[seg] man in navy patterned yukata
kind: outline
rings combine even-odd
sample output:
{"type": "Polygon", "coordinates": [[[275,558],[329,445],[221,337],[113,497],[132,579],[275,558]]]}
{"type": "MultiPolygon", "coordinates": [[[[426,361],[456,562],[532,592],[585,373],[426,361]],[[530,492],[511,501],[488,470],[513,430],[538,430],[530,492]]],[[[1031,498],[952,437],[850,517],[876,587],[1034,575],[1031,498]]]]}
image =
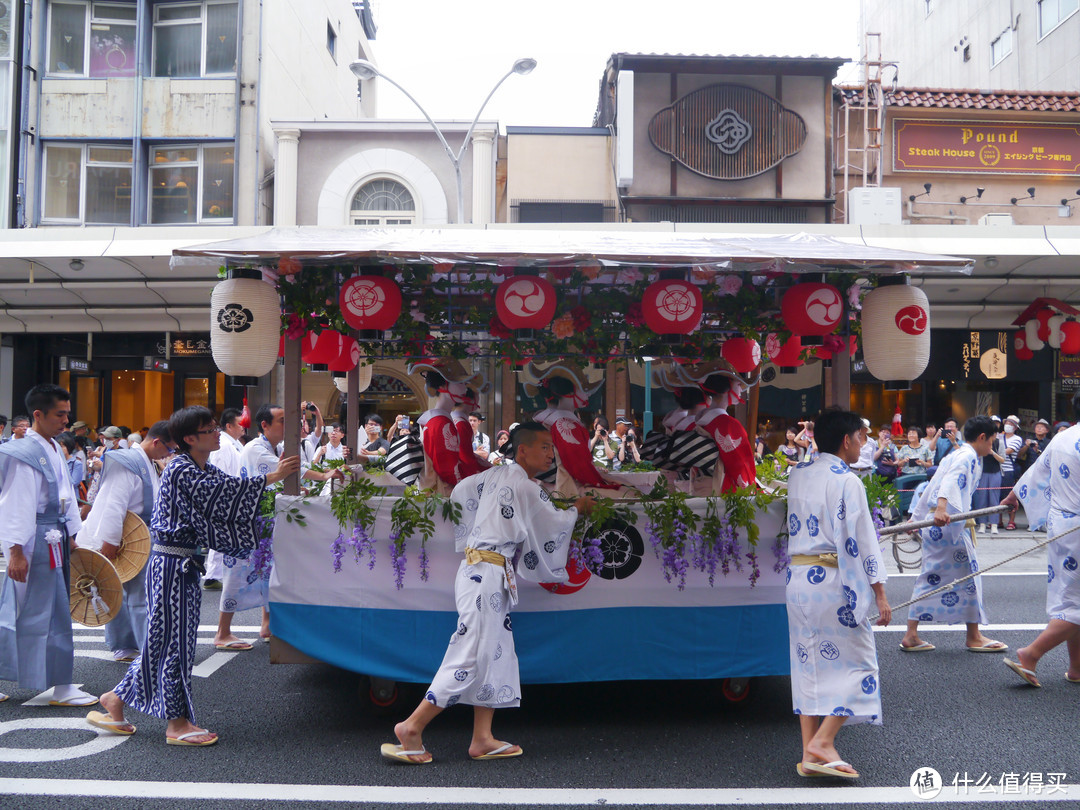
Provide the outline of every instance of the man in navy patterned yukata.
{"type": "Polygon", "coordinates": [[[216,743],[218,735],[196,726],[191,693],[191,681],[201,600],[200,575],[202,571],[201,545],[235,556],[245,556],[258,545],[255,522],[263,489],[299,470],[299,457],[284,459],[270,473],[246,479],[229,476],[206,462],[211,452],[219,448],[220,430],[209,410],[197,405],[175,412],[169,419],[170,435],[182,452],[165,470],[151,520],[152,547],[147,566],[148,630],[140,652],[117,687],[100,698],[107,713],[91,712],[86,718],[91,725],[122,735],[135,734],[135,727],[124,719],[125,705],[167,720],[166,742],[173,745],[206,746],[216,743]]]}

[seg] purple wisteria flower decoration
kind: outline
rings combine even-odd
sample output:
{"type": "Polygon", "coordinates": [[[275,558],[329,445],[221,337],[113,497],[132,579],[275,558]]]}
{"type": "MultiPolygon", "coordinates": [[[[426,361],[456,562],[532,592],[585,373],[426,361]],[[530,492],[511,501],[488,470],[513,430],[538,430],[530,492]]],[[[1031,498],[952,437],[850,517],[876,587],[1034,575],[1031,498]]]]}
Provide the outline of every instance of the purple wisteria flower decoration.
{"type": "Polygon", "coordinates": [[[406,544],[396,532],[391,532],[388,546],[390,553],[396,587],[399,590],[403,589],[403,581],[407,565],[406,548],[406,544]]]}

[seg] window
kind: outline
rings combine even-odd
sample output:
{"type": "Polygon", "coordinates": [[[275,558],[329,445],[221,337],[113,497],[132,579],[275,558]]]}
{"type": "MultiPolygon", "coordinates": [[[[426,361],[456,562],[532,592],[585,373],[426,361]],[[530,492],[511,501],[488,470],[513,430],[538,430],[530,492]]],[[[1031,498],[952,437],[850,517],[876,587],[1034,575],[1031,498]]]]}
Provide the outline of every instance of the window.
{"type": "Polygon", "coordinates": [[[1044,37],[1068,17],[1077,11],[1080,6],[1080,0],[1038,0],[1039,38],[1044,37]]]}
{"type": "Polygon", "coordinates": [[[378,179],[365,184],[356,192],[351,205],[350,217],[353,225],[408,225],[415,222],[415,203],[411,194],[405,186],[395,181],[387,179],[378,179]]]}
{"type": "Polygon", "coordinates": [[[1012,27],[1005,29],[991,44],[991,67],[995,66],[999,63],[1012,52],[1012,27]]]}
{"type": "Polygon", "coordinates": [[[235,74],[237,58],[237,31],[238,19],[236,2],[212,2],[187,4],[158,4],[154,8],[153,55],[153,76],[176,78],[235,74]]]}
{"type": "Polygon", "coordinates": [[[336,61],[336,47],[337,35],[331,23],[327,20],[327,48],[332,58],[336,61]]]}
{"type": "Polygon", "coordinates": [[[89,144],[73,145],[59,145],[47,144],[45,148],[45,172],[43,194],[43,221],[95,224],[129,225],[131,216],[132,147],[89,144]]]}
{"type": "Polygon", "coordinates": [[[49,4],[47,54],[48,73],[53,75],[86,76],[93,78],[132,76],[136,75],[135,29],[136,7],[132,4],[85,2],[58,2],[49,4]]]}
{"type": "Polygon", "coordinates": [[[205,223],[233,223],[233,186],[234,150],[232,144],[219,146],[204,146],[192,145],[151,147],[149,158],[149,220],[150,224],[205,223]]]}

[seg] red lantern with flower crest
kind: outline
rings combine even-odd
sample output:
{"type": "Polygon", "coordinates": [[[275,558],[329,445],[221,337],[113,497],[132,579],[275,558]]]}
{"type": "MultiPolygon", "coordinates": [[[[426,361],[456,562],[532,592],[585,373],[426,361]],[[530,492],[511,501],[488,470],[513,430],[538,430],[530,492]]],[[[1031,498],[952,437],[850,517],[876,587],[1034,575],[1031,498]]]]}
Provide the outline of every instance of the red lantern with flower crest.
{"type": "Polygon", "coordinates": [[[642,302],[642,312],[646,325],[657,334],[690,334],[697,330],[700,325],[704,312],[702,295],[695,285],[683,280],[675,279],[655,281],[646,289],[642,302]]]}
{"type": "Polygon", "coordinates": [[[383,331],[392,328],[400,315],[402,308],[402,295],[399,287],[392,279],[381,276],[368,276],[358,275],[349,279],[342,285],[339,297],[339,304],[342,315],[347,324],[355,329],[383,331]]]}
{"type": "Polygon", "coordinates": [[[327,365],[341,355],[347,337],[332,329],[325,329],[320,332],[308,332],[303,339],[301,354],[303,362],[315,365],[327,365]]]}
{"type": "Polygon", "coordinates": [[[801,355],[802,349],[802,343],[799,335],[793,335],[783,342],[777,333],[769,333],[766,338],[765,347],[766,354],[771,362],[780,368],[792,368],[802,365],[801,355]]]}
{"type": "Polygon", "coordinates": [[[1022,361],[1031,360],[1034,356],[1034,352],[1027,346],[1026,335],[1024,330],[1019,330],[1014,337],[1014,347],[1017,358],[1022,361]]]}

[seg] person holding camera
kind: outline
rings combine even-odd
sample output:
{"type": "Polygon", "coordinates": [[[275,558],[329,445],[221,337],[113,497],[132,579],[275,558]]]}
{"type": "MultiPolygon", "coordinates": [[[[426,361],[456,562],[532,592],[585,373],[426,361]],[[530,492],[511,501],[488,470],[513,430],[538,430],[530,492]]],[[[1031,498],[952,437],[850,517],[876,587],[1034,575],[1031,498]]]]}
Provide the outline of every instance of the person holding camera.
{"type": "Polygon", "coordinates": [[[632,422],[624,416],[616,418],[615,431],[608,434],[608,440],[613,445],[614,455],[612,462],[612,469],[618,471],[627,457],[632,459],[636,456],[639,462],[641,457],[637,454],[636,441],[632,428],[632,422]],[[631,443],[632,447],[627,449],[627,441],[631,443]]]}
{"type": "Polygon", "coordinates": [[[641,460],[637,438],[634,430],[629,428],[618,450],[614,464],[614,469],[618,470],[627,462],[640,464],[641,460]]]}
{"type": "Polygon", "coordinates": [[[873,456],[875,467],[875,473],[891,481],[896,477],[899,463],[897,459],[897,449],[892,440],[890,426],[882,425],[879,430],[877,448],[873,456]]]}
{"type": "Polygon", "coordinates": [[[593,421],[593,434],[589,442],[589,448],[595,463],[610,469],[617,453],[609,436],[609,424],[607,418],[599,414],[593,421]]]}
{"type": "Polygon", "coordinates": [[[816,458],[818,454],[818,449],[814,437],[814,422],[808,420],[798,422],[801,429],[797,434],[795,438],[795,442],[803,451],[803,460],[810,461],[816,458]]]}

